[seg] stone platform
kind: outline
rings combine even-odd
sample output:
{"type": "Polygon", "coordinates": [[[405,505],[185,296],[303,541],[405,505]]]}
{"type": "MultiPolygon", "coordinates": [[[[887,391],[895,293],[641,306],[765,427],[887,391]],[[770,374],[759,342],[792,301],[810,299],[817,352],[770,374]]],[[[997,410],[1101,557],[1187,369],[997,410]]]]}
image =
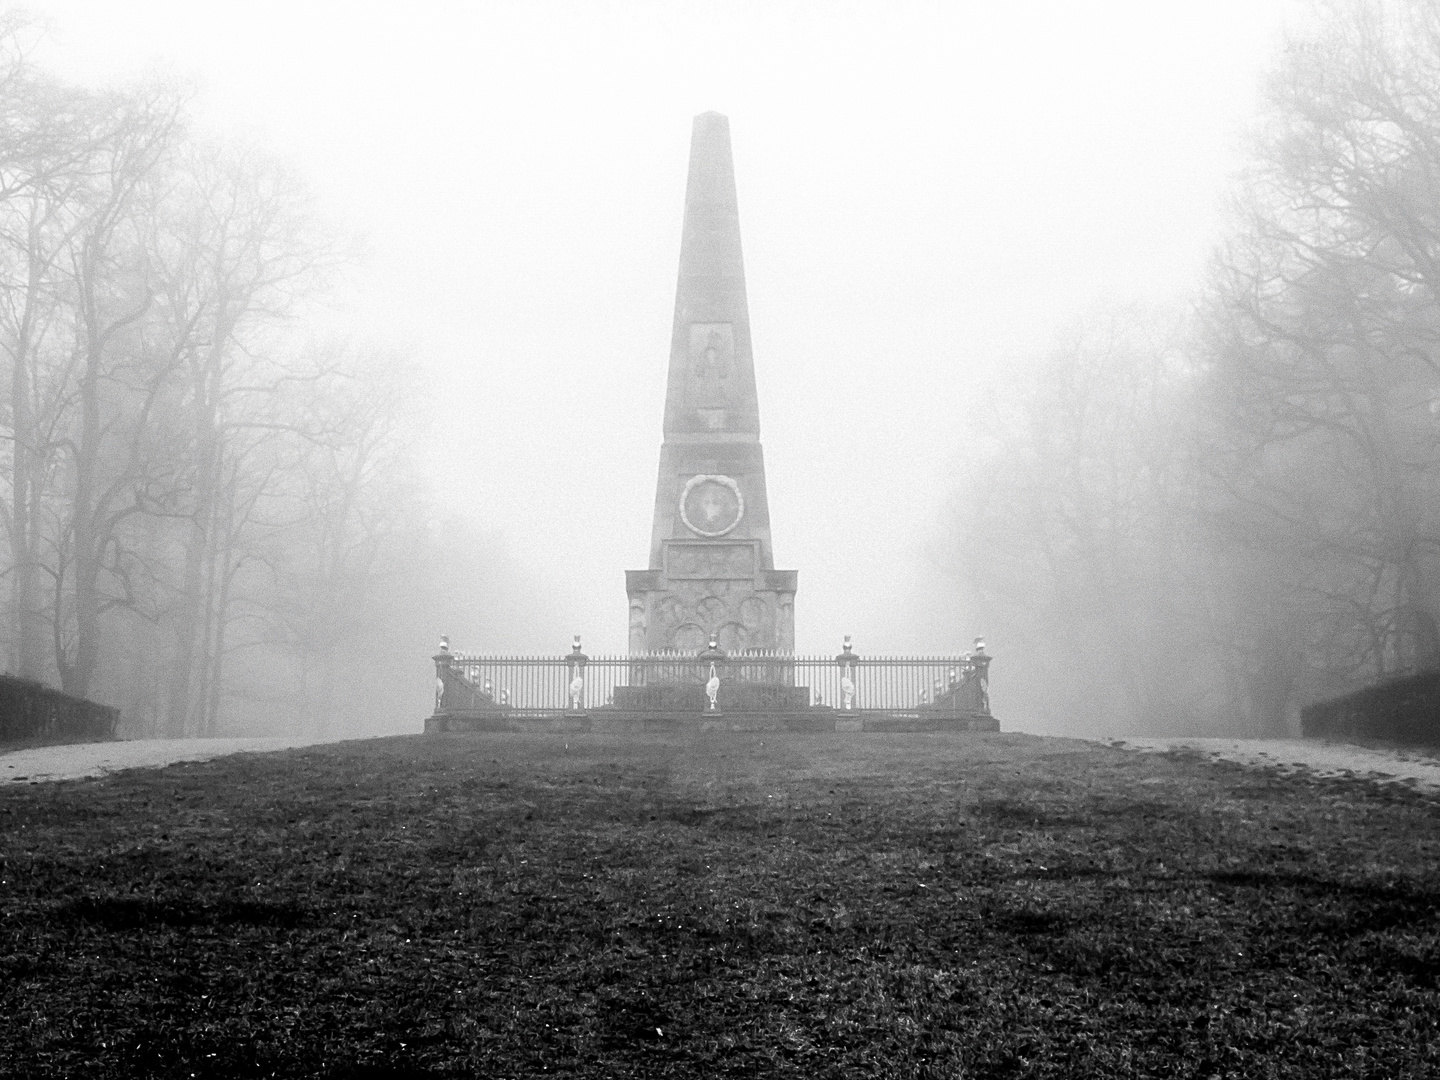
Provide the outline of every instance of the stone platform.
{"type": "Polygon", "coordinates": [[[802,712],[756,712],[664,714],[609,709],[527,716],[520,709],[509,713],[494,711],[449,713],[425,718],[425,732],[505,733],[510,732],[567,734],[584,732],[630,734],[649,732],[677,733],[783,731],[824,733],[833,732],[999,732],[999,722],[990,716],[953,716],[916,712],[905,713],[875,710],[837,710],[814,706],[802,712]]]}

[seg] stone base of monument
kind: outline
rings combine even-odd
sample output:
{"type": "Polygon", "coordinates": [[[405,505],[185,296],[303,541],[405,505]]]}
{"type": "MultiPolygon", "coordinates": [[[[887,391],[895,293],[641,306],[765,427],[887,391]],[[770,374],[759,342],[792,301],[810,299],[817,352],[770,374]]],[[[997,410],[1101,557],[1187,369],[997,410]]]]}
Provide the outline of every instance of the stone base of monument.
{"type": "Polygon", "coordinates": [[[528,710],[483,710],[452,712],[425,719],[425,732],[519,733],[523,732],[564,734],[582,732],[628,734],[655,732],[754,732],[777,731],[808,732],[976,732],[999,731],[998,721],[992,716],[958,716],[935,711],[838,710],[824,706],[781,712],[737,712],[703,710],[664,712],[632,710],[609,706],[579,714],[562,712],[546,713],[528,710]]]}
{"type": "MultiPolygon", "coordinates": [[[[728,681],[720,684],[717,700],[719,711],[753,713],[799,713],[808,710],[810,693],[807,687],[781,684],[728,681]]],[[[703,685],[690,683],[669,683],[656,685],[615,687],[613,694],[613,706],[617,711],[680,714],[710,711],[707,693],[703,685]]]]}

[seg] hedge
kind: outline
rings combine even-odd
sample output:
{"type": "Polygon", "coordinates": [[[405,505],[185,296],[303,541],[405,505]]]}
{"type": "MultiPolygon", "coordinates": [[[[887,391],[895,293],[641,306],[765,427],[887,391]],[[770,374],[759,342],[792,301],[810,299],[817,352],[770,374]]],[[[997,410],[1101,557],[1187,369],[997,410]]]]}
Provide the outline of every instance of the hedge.
{"type": "Polygon", "coordinates": [[[1345,739],[1374,739],[1415,745],[1440,746],[1440,672],[1425,672],[1378,683],[1340,697],[1308,706],[1301,710],[1303,736],[1345,739]]]}
{"type": "Polygon", "coordinates": [[[38,683],[8,675],[0,675],[0,743],[31,742],[99,741],[113,739],[119,718],[119,709],[71,696],[38,683]]]}

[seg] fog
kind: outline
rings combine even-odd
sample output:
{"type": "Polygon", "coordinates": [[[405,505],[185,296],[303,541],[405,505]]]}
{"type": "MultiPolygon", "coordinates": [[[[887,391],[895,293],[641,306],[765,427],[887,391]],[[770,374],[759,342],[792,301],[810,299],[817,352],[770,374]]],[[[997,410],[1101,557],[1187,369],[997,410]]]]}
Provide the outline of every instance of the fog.
{"type": "MultiPolygon", "coordinates": [[[[477,539],[476,564],[438,570],[430,636],[389,643],[414,652],[413,714],[369,725],[410,724],[426,707],[432,639],[444,632],[465,650],[560,652],[577,632],[592,653],[625,650],[625,570],[646,565],[692,115],[714,109],[730,117],[777,567],[798,569],[797,649],[831,653],[847,633],[863,653],[955,652],[985,634],[996,657],[992,698],[1004,725],[1040,731],[1104,727],[1103,718],[1071,719],[1025,683],[1036,646],[1007,641],[1008,624],[964,585],[963,564],[990,554],[966,549],[953,523],[971,463],[997,445],[996,409],[1019,394],[1075,320],[1119,305],[1187,309],[1217,245],[1256,111],[1262,73],[1308,9],[1277,1],[1005,5],[761,3],[105,4],[54,1],[29,5],[48,27],[32,59],[69,82],[103,87],[157,72],[193,85],[188,111],[203,132],[256,146],[291,163],[325,220],[363,240],[363,251],[299,317],[303,336],[407,359],[414,393],[412,464],[440,517],[458,517],[477,539]]],[[[408,626],[424,622],[418,590],[406,598],[408,626]]]]}

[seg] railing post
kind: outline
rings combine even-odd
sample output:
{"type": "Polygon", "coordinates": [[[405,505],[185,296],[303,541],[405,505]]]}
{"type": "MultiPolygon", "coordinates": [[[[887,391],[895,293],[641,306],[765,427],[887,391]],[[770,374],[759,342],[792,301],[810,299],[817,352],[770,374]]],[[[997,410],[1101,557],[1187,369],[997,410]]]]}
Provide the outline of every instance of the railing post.
{"type": "Polygon", "coordinates": [[[970,654],[969,659],[974,668],[977,691],[977,702],[980,714],[988,717],[990,713],[990,705],[988,697],[988,667],[992,658],[985,651],[986,646],[983,638],[977,637],[974,641],[974,651],[970,654]]]}
{"type": "Polygon", "coordinates": [[[573,641],[572,652],[565,658],[567,677],[567,699],[570,712],[580,713],[584,712],[585,668],[589,658],[582,652],[580,635],[576,634],[573,641]]]}
{"type": "Polygon", "coordinates": [[[446,710],[446,693],[451,677],[451,668],[452,656],[450,652],[448,637],[442,635],[440,639],[439,650],[432,659],[436,665],[436,686],[435,715],[442,715],[446,710]]]}
{"type": "Polygon", "coordinates": [[[835,656],[835,662],[840,674],[840,690],[841,700],[838,706],[843,710],[849,711],[855,709],[856,680],[858,656],[852,651],[850,634],[843,637],[843,651],[835,656]]]}
{"type": "Polygon", "coordinates": [[[705,680],[705,690],[708,700],[707,712],[716,713],[720,712],[718,699],[721,683],[720,671],[725,670],[727,655],[718,645],[718,638],[711,636],[707,649],[701,652],[698,658],[701,664],[701,673],[705,680]]]}

